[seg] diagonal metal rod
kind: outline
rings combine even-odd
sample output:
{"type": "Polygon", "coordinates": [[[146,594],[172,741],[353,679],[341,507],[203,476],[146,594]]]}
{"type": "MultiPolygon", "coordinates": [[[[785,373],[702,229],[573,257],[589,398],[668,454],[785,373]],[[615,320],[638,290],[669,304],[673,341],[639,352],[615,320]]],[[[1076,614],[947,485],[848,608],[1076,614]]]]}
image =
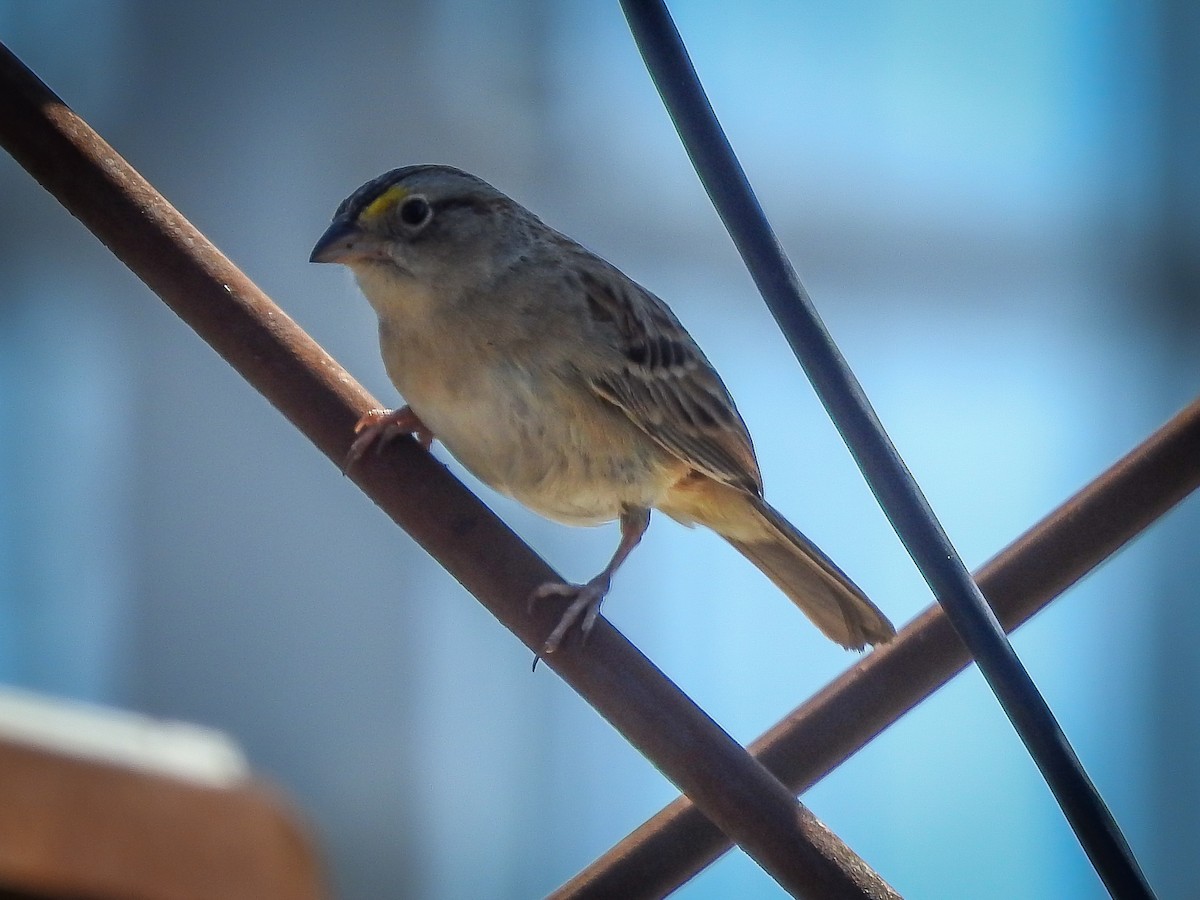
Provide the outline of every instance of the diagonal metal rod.
{"type": "Polygon", "coordinates": [[[1008,641],[1005,634],[873,410],[781,248],[708,101],[680,37],[662,0],[622,0],[621,4],[645,63],[701,180],[763,296],[892,525],[971,653],[1038,767],[1106,887],[1115,897],[1148,898],[1153,894],[1120,829],[1078,759],[1050,709],[1008,641]]]}
{"type": "MultiPolygon", "coordinates": [[[[1196,400],[1103,474],[1049,514],[977,571],[976,579],[1007,631],[1015,629],[1121,548],[1200,485],[1200,400],[1196,400]]],[[[894,641],[857,663],[749,746],[750,750],[793,791],[804,792],[966,667],[970,655],[936,603],[898,633],[894,641]]],[[[660,897],[676,889],[729,849],[729,841],[685,798],[677,799],[551,895],[556,900],[615,897],[660,897]]]]}
{"type": "MultiPolygon", "coordinates": [[[[346,455],[357,417],[378,403],[5,47],[0,46],[0,141],[10,154],[246,379],[339,467],[346,455]]],[[[790,893],[813,898],[890,898],[897,894],[769,773],[604,620],[600,620],[584,652],[570,646],[545,661],[790,893]]],[[[354,470],[354,481],[529,648],[540,648],[557,619],[553,608],[530,615],[525,601],[535,587],[558,576],[438,462],[407,439],[387,455],[373,458],[354,470]]]]}

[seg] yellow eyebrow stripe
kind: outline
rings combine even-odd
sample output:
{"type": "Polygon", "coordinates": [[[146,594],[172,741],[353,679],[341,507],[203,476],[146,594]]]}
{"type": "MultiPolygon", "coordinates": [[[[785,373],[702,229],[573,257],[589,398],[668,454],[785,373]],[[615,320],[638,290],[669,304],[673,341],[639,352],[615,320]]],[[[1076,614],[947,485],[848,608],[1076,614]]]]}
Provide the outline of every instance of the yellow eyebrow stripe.
{"type": "Polygon", "coordinates": [[[364,208],[359,216],[360,221],[371,221],[379,218],[384,215],[399,202],[409,195],[410,191],[403,186],[395,185],[384,191],[364,208]]]}

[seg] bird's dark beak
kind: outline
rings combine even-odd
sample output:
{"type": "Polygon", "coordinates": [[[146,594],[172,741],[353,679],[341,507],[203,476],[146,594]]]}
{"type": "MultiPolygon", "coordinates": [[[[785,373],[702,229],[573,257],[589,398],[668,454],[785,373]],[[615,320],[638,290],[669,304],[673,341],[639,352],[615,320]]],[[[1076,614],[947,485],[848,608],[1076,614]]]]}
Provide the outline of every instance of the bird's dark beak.
{"type": "Polygon", "coordinates": [[[310,263],[349,263],[356,260],[371,259],[388,259],[385,242],[378,237],[365,233],[355,222],[344,219],[335,219],[318,241],[310,256],[310,263]]]}

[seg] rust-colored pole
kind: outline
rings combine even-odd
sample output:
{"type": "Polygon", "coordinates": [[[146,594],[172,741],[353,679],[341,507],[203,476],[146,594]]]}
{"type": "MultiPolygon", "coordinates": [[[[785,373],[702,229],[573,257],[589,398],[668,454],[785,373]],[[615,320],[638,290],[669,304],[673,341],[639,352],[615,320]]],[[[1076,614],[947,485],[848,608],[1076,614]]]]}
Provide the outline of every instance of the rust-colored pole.
{"type": "MultiPolygon", "coordinates": [[[[366,409],[377,405],[367,392],[4,47],[0,46],[0,141],[15,159],[339,467],[347,452],[354,422],[366,409]]],[[[600,620],[585,649],[564,648],[545,661],[791,894],[815,898],[869,898],[897,896],[871,869],[797,801],[794,795],[721,729],[610,625],[600,620]]],[[[558,576],[446,470],[412,441],[399,441],[394,452],[367,460],[353,472],[355,482],[531,649],[540,647],[555,623],[551,605],[532,616],[524,603],[535,587],[558,576]]]]}
{"type": "MultiPolygon", "coordinates": [[[[1198,399],[1170,420],[1143,443],[998,554],[975,574],[979,584],[1006,630],[1015,629],[1200,486],[1200,403],[1198,399]]],[[[802,793],[961,671],[969,661],[967,651],[939,606],[934,605],[905,627],[896,638],[841,675],[752,744],[749,749],[792,790],[802,793]]],[[[729,849],[729,841],[684,797],[653,817],[552,895],[556,898],[657,897],[673,891],[729,849]]]]}

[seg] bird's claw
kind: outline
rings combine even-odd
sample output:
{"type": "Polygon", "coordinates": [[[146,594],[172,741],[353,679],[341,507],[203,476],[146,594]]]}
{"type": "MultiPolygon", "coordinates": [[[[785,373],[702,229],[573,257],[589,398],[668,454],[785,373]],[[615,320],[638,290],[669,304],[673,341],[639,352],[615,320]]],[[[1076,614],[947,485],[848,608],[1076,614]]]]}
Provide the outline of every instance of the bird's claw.
{"type": "Polygon", "coordinates": [[[584,584],[573,584],[550,582],[539,587],[530,595],[529,604],[531,609],[540,602],[551,597],[566,597],[569,602],[555,627],[545,641],[537,658],[556,652],[573,628],[578,625],[581,640],[584,644],[598,617],[602,602],[608,591],[609,578],[599,577],[584,584]]]}
{"type": "Polygon", "coordinates": [[[412,435],[424,450],[429,450],[433,440],[433,434],[409,407],[405,406],[395,410],[371,409],[359,419],[354,428],[355,438],[348,452],[342,473],[348,473],[372,447],[379,453],[393,440],[401,436],[412,435]]]}

